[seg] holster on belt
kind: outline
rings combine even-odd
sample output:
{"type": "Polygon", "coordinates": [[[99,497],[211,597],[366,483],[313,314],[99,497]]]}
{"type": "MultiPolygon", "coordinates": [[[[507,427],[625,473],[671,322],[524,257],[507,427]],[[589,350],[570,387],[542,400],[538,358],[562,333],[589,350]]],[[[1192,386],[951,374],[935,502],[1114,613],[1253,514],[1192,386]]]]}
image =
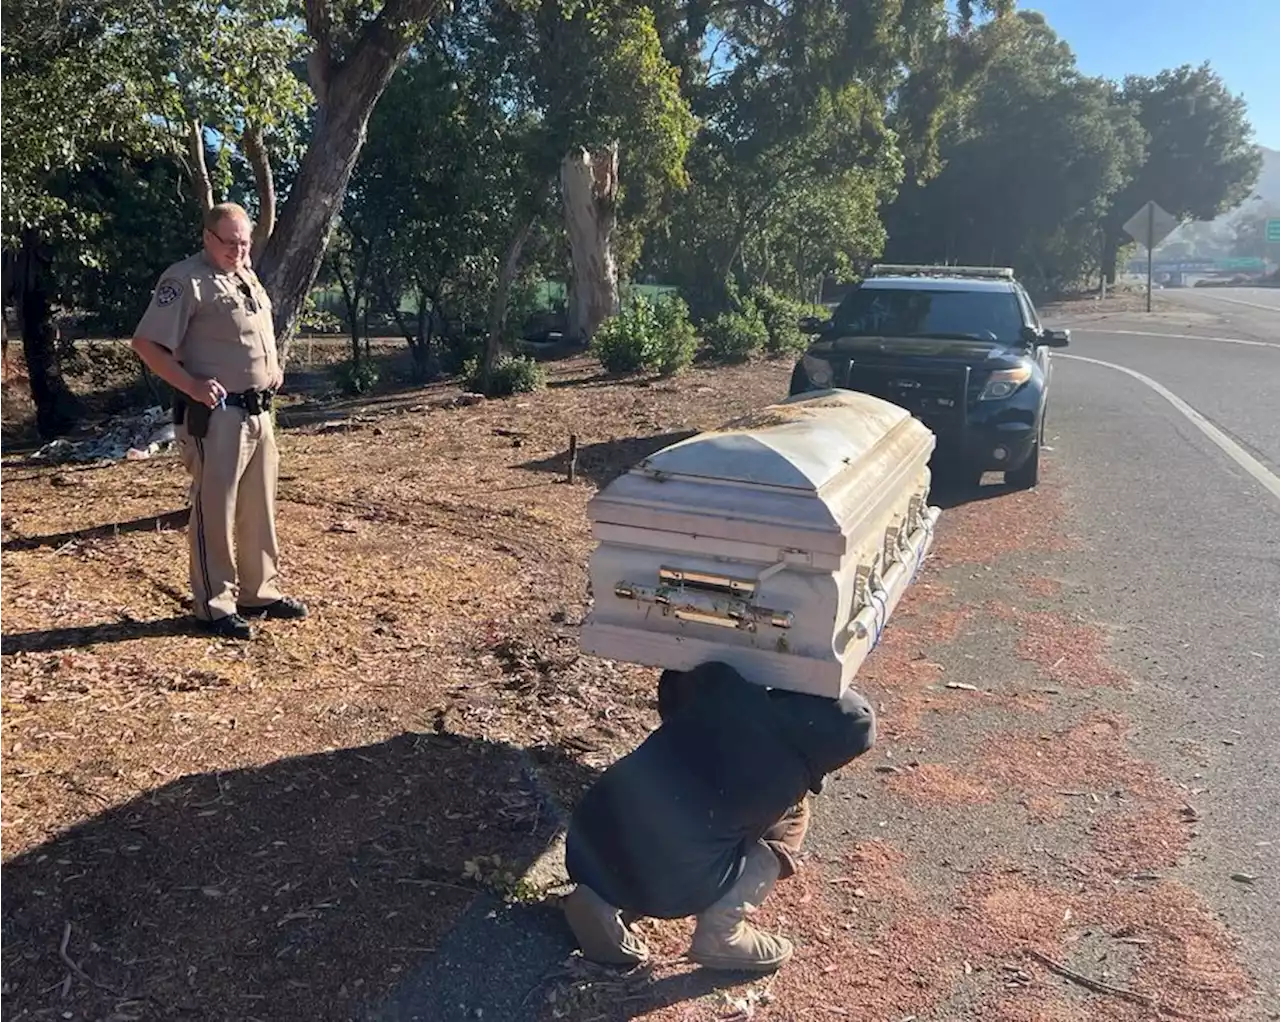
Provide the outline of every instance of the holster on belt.
{"type": "Polygon", "coordinates": [[[213,409],[200,402],[192,402],[187,405],[186,413],[187,433],[194,438],[201,439],[207,436],[211,416],[213,409]]]}

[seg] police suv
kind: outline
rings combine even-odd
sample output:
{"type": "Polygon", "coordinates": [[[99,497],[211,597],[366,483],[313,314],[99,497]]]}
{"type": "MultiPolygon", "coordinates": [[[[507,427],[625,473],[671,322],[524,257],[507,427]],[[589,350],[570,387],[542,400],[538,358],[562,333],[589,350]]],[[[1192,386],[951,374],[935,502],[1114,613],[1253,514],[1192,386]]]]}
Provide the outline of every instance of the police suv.
{"type": "Polygon", "coordinates": [[[1037,484],[1051,371],[1049,349],[1068,346],[1069,331],[1044,329],[1028,294],[1008,267],[879,265],[840,302],[829,320],[805,319],[801,328],[817,336],[792,372],[790,394],[832,388],[856,390],[888,400],[910,411],[937,436],[934,470],[976,483],[986,471],[1004,471],[1007,486],[1026,489],[1037,484]]]}

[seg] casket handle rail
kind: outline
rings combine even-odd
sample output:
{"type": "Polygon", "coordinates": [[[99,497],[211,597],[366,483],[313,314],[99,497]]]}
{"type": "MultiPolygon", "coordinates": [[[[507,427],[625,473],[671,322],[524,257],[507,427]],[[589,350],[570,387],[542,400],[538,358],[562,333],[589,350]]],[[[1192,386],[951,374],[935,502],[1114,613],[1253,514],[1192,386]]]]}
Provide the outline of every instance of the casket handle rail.
{"type": "Polygon", "coordinates": [[[792,612],[758,606],[753,602],[758,590],[758,581],[705,572],[680,569],[663,566],[659,570],[659,586],[650,586],[624,581],[615,585],[615,595],[621,598],[656,605],[679,620],[722,627],[755,631],[762,625],[789,630],[795,621],[792,612]]]}
{"type": "Polygon", "coordinates": [[[858,608],[845,628],[846,642],[871,638],[872,649],[879,641],[890,614],[889,601],[895,591],[900,593],[912,584],[931,544],[939,509],[926,506],[920,515],[919,527],[908,537],[904,528],[894,545],[900,555],[881,572],[879,562],[871,569],[862,588],[863,599],[854,605],[858,608]]]}

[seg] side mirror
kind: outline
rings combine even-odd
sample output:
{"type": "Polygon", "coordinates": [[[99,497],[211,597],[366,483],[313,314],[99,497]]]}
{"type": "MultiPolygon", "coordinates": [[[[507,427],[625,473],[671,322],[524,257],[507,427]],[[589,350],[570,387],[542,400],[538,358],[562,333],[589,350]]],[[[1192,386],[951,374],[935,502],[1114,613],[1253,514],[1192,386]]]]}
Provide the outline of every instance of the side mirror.
{"type": "Polygon", "coordinates": [[[802,333],[811,334],[820,334],[824,333],[830,323],[829,319],[822,318],[814,316],[806,316],[799,319],[799,328],[802,333]]]}
{"type": "Polygon", "coordinates": [[[1049,347],[1063,348],[1069,346],[1070,336],[1070,329],[1046,329],[1042,336],[1042,342],[1049,347]]]}

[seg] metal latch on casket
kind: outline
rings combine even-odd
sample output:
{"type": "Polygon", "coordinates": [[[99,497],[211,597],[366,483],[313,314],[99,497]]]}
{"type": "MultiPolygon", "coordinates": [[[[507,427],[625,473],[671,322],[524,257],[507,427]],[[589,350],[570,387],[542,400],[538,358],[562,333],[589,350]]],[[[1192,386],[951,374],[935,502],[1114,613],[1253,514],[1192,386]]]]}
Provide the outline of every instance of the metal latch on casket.
{"type": "Polygon", "coordinates": [[[624,581],[615,586],[615,594],[620,598],[661,606],[664,614],[670,614],[680,620],[723,627],[755,631],[761,625],[784,629],[792,628],[793,614],[789,611],[780,611],[758,605],[754,602],[758,589],[758,581],[712,573],[660,567],[658,586],[648,586],[624,581]]]}

